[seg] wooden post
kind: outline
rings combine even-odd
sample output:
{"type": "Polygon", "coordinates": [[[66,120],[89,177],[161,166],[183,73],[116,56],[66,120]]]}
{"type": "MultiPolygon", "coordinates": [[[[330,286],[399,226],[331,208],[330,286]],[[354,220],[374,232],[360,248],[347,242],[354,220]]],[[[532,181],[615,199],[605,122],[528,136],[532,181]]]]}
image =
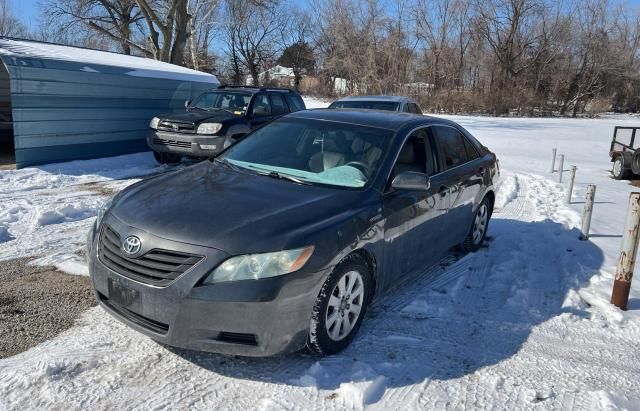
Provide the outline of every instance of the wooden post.
{"type": "Polygon", "coordinates": [[[594,185],[588,185],[585,196],[585,202],[583,212],[581,232],[579,239],[583,241],[588,240],[589,236],[589,232],[594,200],[595,196],[596,186],[594,185]]]}
{"type": "Polygon", "coordinates": [[[554,173],[555,171],[555,165],[557,150],[558,149],[554,148],[552,150],[552,160],[551,173],[554,173]]]}
{"type": "Polygon", "coordinates": [[[615,279],[612,292],[611,303],[623,310],[626,310],[630,291],[638,246],[640,222],[640,192],[632,192],[629,198],[629,202],[621,250],[617,266],[615,279]]]}
{"type": "Polygon", "coordinates": [[[576,166],[571,166],[571,172],[570,177],[569,184],[567,188],[567,196],[566,200],[567,204],[571,204],[573,187],[574,185],[576,170],[576,166]]]}
{"type": "Polygon", "coordinates": [[[559,164],[559,168],[558,173],[559,171],[559,177],[558,179],[559,183],[562,183],[563,172],[564,162],[564,154],[561,154],[560,157],[559,164]]]}

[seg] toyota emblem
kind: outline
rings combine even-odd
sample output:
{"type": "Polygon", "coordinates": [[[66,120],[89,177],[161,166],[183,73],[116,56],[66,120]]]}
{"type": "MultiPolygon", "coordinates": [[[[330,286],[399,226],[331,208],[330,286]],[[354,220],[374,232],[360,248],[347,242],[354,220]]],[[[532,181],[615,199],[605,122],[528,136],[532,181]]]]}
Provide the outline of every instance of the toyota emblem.
{"type": "Polygon", "coordinates": [[[123,242],[121,247],[124,253],[130,255],[134,255],[138,253],[140,251],[141,247],[141,242],[139,238],[135,236],[128,236],[123,242]]]}

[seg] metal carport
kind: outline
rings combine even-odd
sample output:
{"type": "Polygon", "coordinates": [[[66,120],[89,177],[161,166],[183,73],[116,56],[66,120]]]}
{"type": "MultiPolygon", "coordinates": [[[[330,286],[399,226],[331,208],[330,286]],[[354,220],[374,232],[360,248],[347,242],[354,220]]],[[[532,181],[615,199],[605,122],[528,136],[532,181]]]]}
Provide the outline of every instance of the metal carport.
{"type": "Polygon", "coordinates": [[[0,98],[0,158],[11,157],[14,151],[17,168],[40,164],[115,155],[146,150],[145,137],[149,121],[154,115],[182,107],[185,100],[192,99],[205,90],[219,86],[219,82],[213,75],[150,59],[82,48],[0,37],[0,98]]]}

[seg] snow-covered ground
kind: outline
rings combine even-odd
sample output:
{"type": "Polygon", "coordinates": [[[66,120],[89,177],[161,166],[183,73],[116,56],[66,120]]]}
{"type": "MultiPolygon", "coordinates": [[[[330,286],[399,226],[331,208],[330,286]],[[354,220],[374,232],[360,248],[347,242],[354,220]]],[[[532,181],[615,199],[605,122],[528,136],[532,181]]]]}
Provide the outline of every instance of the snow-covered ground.
{"type": "MultiPolygon", "coordinates": [[[[626,182],[613,181],[609,176],[608,146],[614,124],[638,124],[628,116],[594,120],[546,119],[500,119],[485,117],[449,117],[461,123],[499,155],[503,178],[487,247],[472,255],[446,260],[411,283],[375,303],[352,346],[339,355],[322,358],[294,355],[268,359],[240,359],[211,354],[168,350],[120,324],[97,307],[87,312],[73,329],[24,353],[0,361],[0,409],[49,408],[81,409],[146,408],[190,408],[251,410],[312,409],[430,410],[435,409],[640,409],[640,287],[635,283],[627,313],[608,305],[629,191],[635,190],[626,182]],[[566,155],[565,170],[574,163],[578,168],[573,205],[564,205],[564,186],[556,183],[557,174],[549,174],[552,147],[566,155]],[[591,241],[577,240],[585,185],[597,184],[591,241]]],[[[156,166],[151,155],[139,154],[109,159],[78,162],[14,171],[0,171],[0,260],[29,255],[77,274],[87,272],[78,253],[99,205],[114,192],[148,174],[163,172],[168,168],[156,166]]],[[[306,99],[308,107],[321,107],[327,103],[306,99]]]]}

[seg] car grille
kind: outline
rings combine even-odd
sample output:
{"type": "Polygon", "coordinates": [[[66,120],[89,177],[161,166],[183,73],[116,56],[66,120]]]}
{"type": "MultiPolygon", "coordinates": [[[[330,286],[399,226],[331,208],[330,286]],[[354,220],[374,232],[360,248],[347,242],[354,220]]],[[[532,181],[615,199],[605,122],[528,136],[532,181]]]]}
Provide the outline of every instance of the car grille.
{"type": "Polygon", "coordinates": [[[119,235],[113,229],[105,225],[101,233],[98,251],[99,258],[104,265],[121,275],[143,283],[159,286],[165,286],[196,265],[204,257],[185,253],[157,249],[153,249],[141,256],[136,258],[127,257],[122,252],[120,247],[121,243],[119,235]]]}
{"type": "Polygon", "coordinates": [[[192,134],[196,133],[195,132],[195,126],[193,123],[187,122],[161,120],[158,124],[157,129],[158,131],[173,132],[192,134]]]}
{"type": "Polygon", "coordinates": [[[173,140],[162,139],[154,138],[153,143],[159,145],[172,146],[176,147],[187,148],[191,148],[191,142],[188,142],[173,140]]]}

